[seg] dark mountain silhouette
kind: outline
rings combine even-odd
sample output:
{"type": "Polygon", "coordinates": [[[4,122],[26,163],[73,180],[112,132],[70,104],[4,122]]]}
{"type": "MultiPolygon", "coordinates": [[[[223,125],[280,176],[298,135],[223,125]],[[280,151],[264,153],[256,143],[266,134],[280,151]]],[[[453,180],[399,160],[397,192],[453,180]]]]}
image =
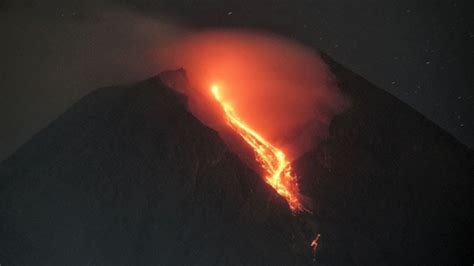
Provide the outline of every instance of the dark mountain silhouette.
{"type": "Polygon", "coordinates": [[[295,168],[301,178],[301,190],[313,201],[314,213],[297,216],[292,215],[286,203],[237,157],[229,151],[216,132],[206,127],[186,110],[186,99],[163,84],[158,76],[131,86],[103,88],[85,97],[0,165],[0,264],[5,265],[317,265],[390,265],[415,264],[430,265],[472,263],[472,195],[473,152],[409,107],[333,61],[325,57],[339,81],[341,89],[351,98],[352,106],[333,121],[328,139],[295,162],[295,168]],[[309,244],[316,233],[322,233],[315,260],[309,244]]]}
{"type": "Polygon", "coordinates": [[[348,261],[358,265],[386,265],[461,265],[473,262],[473,219],[470,215],[473,205],[474,156],[472,151],[409,106],[323,55],[325,60],[337,76],[340,88],[352,99],[352,107],[334,119],[330,128],[330,138],[313,151],[300,158],[296,163],[297,172],[302,176],[301,186],[305,193],[310,195],[316,205],[322,232],[327,234],[319,247],[322,253],[326,243],[329,257],[346,256],[348,261]],[[340,252],[339,245],[347,252],[340,252]]]}

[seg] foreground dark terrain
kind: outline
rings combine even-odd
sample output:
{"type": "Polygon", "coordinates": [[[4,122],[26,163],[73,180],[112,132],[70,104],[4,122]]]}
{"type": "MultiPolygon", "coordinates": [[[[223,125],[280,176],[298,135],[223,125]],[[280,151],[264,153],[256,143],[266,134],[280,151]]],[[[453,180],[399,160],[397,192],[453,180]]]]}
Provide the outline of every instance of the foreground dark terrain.
{"type": "Polygon", "coordinates": [[[164,85],[158,76],[129,87],[114,87],[100,89],[85,97],[0,165],[0,264],[5,265],[349,265],[458,265],[472,262],[472,195],[473,152],[411,108],[326,57],[344,92],[351,99],[352,105],[332,122],[328,139],[296,161],[294,166],[301,179],[301,189],[312,201],[315,213],[293,216],[285,202],[236,156],[229,151],[216,132],[206,127],[186,110],[186,99],[164,85]],[[308,244],[317,232],[322,234],[315,261],[308,244]]]}

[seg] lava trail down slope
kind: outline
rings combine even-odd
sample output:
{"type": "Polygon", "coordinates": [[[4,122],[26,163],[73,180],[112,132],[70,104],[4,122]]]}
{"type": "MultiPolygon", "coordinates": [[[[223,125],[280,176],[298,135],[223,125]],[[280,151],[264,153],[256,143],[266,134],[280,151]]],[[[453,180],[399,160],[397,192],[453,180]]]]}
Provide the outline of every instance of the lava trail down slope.
{"type": "MultiPolygon", "coordinates": [[[[301,193],[312,199],[313,214],[293,215],[287,203],[249,167],[227,147],[215,131],[205,126],[186,110],[186,98],[171,89],[157,76],[131,86],[113,87],[99,89],[85,97],[0,164],[0,264],[5,265],[321,265],[456,265],[472,262],[472,194],[473,152],[414,110],[357,75],[324,56],[336,77],[342,91],[351,98],[351,107],[335,117],[329,129],[329,138],[293,162],[293,169],[298,173],[301,193]],[[317,232],[321,233],[314,261],[310,244],[317,232]]],[[[182,70],[173,74],[185,76],[182,70]]]]}

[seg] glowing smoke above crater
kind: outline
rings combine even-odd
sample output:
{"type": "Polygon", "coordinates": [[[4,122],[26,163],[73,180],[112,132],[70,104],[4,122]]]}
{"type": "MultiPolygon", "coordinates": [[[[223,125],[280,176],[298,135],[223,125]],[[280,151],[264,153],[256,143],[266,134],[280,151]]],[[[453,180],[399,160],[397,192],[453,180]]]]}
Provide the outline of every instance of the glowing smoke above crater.
{"type": "Polygon", "coordinates": [[[327,66],[317,53],[295,42],[268,33],[237,31],[206,31],[185,36],[161,51],[159,57],[168,69],[185,68],[191,89],[184,91],[188,96],[190,111],[205,124],[217,130],[234,151],[239,152],[234,142],[235,138],[229,137],[229,126],[245,140],[254,150],[256,159],[263,169],[265,181],[287,200],[293,210],[303,208],[297,196],[293,197],[284,194],[299,195],[296,178],[292,172],[290,163],[305,152],[313,148],[327,136],[329,124],[333,116],[343,110],[346,103],[345,98],[340,93],[333,76],[327,66]],[[273,161],[285,161],[277,166],[267,162],[258,152],[262,145],[275,157],[273,161]],[[209,90],[212,84],[220,85],[213,88],[214,94],[209,90]],[[222,109],[227,114],[226,120],[222,118],[222,109]],[[246,129],[238,125],[237,121],[244,123],[246,129]],[[284,184],[286,192],[277,183],[284,184]]]}

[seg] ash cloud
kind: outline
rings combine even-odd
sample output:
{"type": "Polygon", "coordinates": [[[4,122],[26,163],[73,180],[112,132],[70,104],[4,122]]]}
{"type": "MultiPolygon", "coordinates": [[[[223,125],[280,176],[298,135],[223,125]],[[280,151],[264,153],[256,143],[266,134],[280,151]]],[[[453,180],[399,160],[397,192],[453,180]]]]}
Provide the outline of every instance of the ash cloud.
{"type": "Polygon", "coordinates": [[[328,135],[328,129],[332,118],[347,107],[348,102],[338,89],[335,79],[327,66],[317,53],[296,42],[263,32],[219,30],[209,30],[184,36],[169,46],[165,47],[158,56],[168,68],[185,68],[191,88],[186,91],[190,99],[190,110],[202,121],[219,132],[231,147],[234,146],[228,130],[210,93],[210,86],[215,83],[220,87],[223,97],[234,106],[239,116],[255,130],[289,154],[289,158],[293,160],[314,147],[328,135]]]}

